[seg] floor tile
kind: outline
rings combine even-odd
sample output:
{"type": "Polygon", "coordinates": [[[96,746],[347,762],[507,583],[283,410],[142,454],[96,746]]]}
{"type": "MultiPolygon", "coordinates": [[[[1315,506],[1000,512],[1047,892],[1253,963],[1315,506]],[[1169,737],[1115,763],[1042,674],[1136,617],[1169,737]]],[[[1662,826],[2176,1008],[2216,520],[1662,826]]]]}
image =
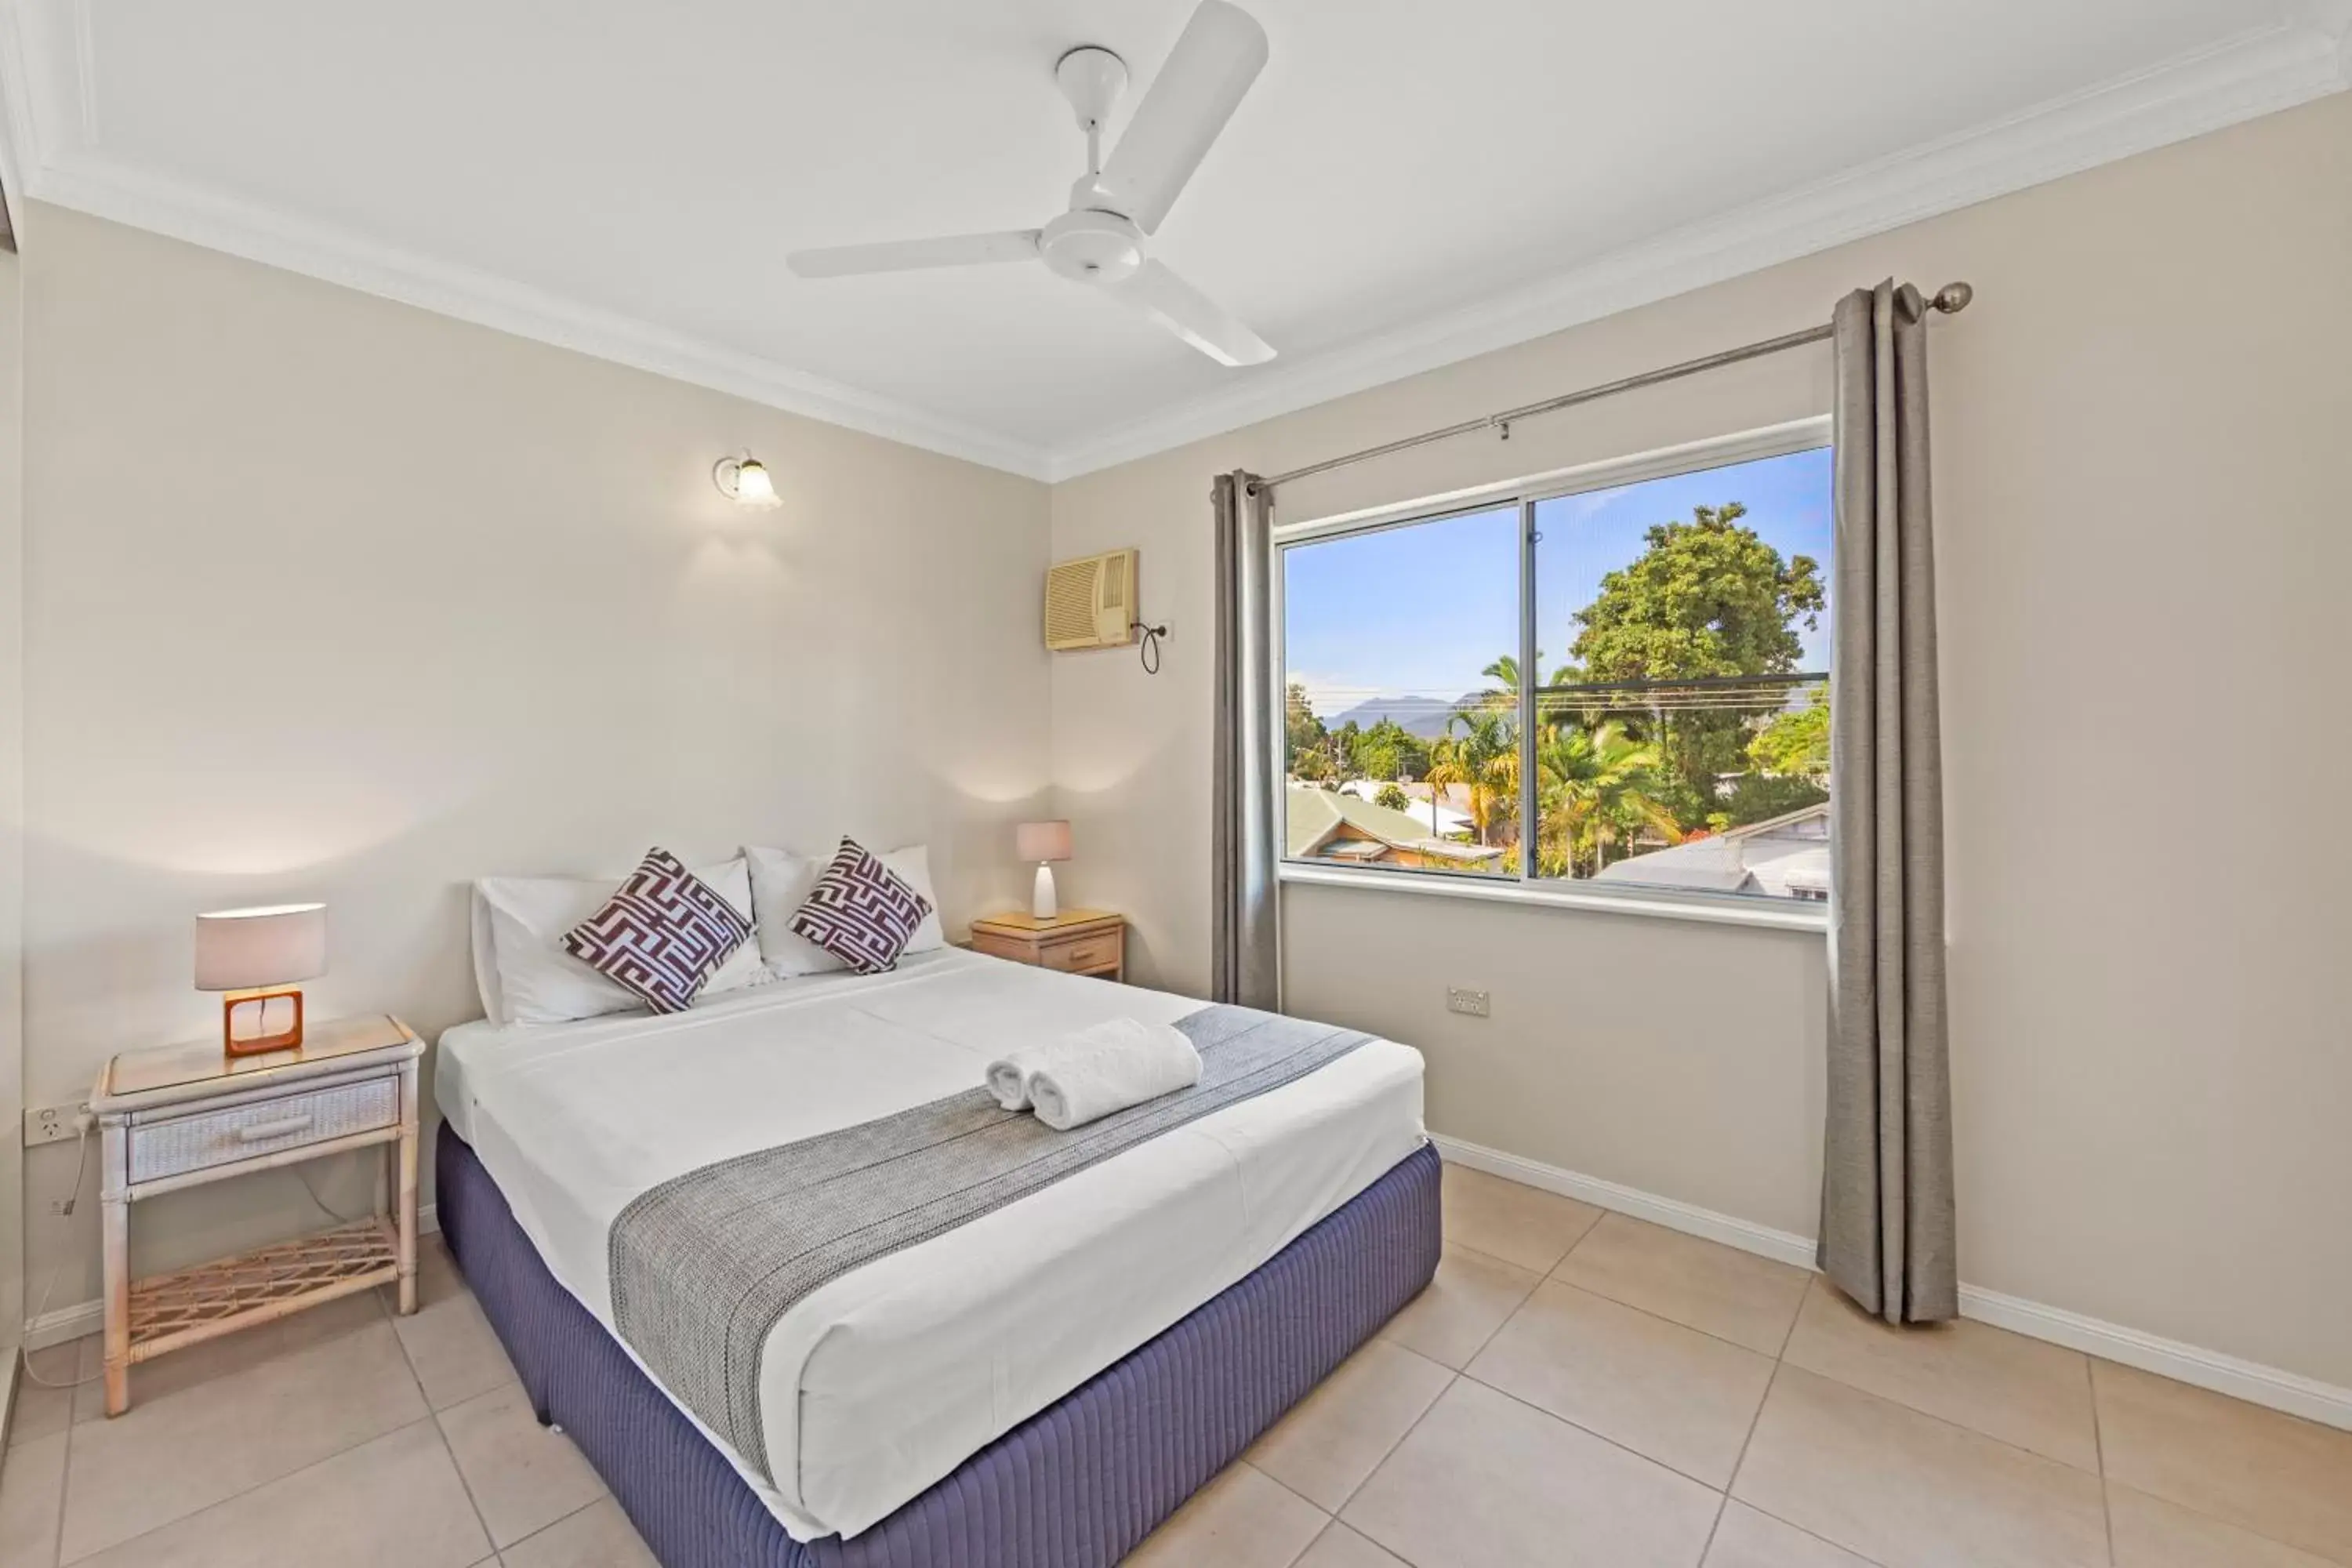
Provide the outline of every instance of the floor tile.
{"type": "Polygon", "coordinates": [[[1446,1246],[1432,1284],[1384,1325],[1380,1336],[1455,1370],[1465,1366],[1541,1280],[1541,1275],[1468,1249],[1446,1246]]]}
{"type": "Polygon", "coordinates": [[[1600,1218],[1602,1211],[1589,1205],[1450,1163],[1444,1167],[1443,1219],[1445,1240],[1539,1273],[1549,1271],[1600,1218]]]}
{"type": "MultiPolygon", "coordinates": [[[[129,1375],[132,1408],[210,1381],[257,1367],[285,1355],[383,1323],[384,1317],[373,1291],[363,1291],[273,1321],[172,1352],[134,1367],[129,1375]]],[[[91,1421],[104,1418],[103,1380],[85,1384],[77,1391],[76,1421],[91,1421]]]]}
{"type": "Polygon", "coordinates": [[[79,1347],[78,1343],[27,1353],[19,1370],[5,1441],[10,1448],[63,1431],[71,1422],[76,1390],[69,1386],[52,1386],[34,1381],[35,1373],[53,1384],[70,1384],[77,1375],[79,1347]]]}
{"type": "Polygon", "coordinates": [[[2095,1474],[2100,1463],[2086,1358],[2077,1352],[1969,1321],[1896,1328],[1857,1307],[1824,1279],[1814,1281],[1784,1352],[1789,1363],[2095,1474]]]}
{"type": "Polygon", "coordinates": [[[415,1315],[392,1317],[393,1325],[433,1409],[444,1409],[518,1380],[518,1373],[476,1300],[453,1275],[454,1284],[428,1292],[420,1289],[420,1309],[415,1315]]]}
{"type": "Polygon", "coordinates": [[[2332,1568],[2327,1560],[2111,1482],[2107,1489],[2112,1539],[2116,1568],[2332,1568]]]}
{"type": "Polygon", "coordinates": [[[1328,1527],[1298,1562],[1297,1568],[1408,1568],[1402,1561],[1336,1520],[1328,1527]]]}
{"type": "Polygon", "coordinates": [[[1806,1292],[1810,1271],[1617,1214],[1605,1214],[1554,1271],[1554,1279],[1772,1356],[1778,1356],[1806,1292]]]}
{"type": "Polygon", "coordinates": [[[1453,1380],[1454,1372],[1398,1345],[1376,1339],[1363,1346],[1258,1440],[1244,1456],[1255,1467],[1328,1511],[1336,1511],[1453,1380]]]}
{"type": "Polygon", "coordinates": [[[1300,1558],[1328,1521],[1324,1512],[1245,1463],[1235,1462],[1197,1493],[1125,1560],[1124,1568],[1190,1568],[1211,1563],[1219,1568],[1287,1568],[1300,1558]]]}
{"type": "Polygon", "coordinates": [[[57,1557],[68,1437],[63,1429],[11,1447],[0,1468],[0,1563],[14,1568],[50,1568],[57,1557]]]}
{"type": "Polygon", "coordinates": [[[461,1568],[482,1562],[489,1548],[448,1455],[430,1420],[420,1421],[205,1510],[88,1560],[86,1568],[461,1568]]]}
{"type": "Polygon", "coordinates": [[[1733,1500],[1727,1503],[1703,1563],[1703,1568],[1875,1568],[1870,1562],[1733,1500]]]}
{"type": "Polygon", "coordinates": [[[1610,1568],[1688,1568],[1696,1562],[1717,1513],[1719,1497],[1694,1481],[1465,1378],[1454,1384],[1343,1510],[1342,1522],[1419,1568],[1550,1568],[1564,1563],[1608,1564],[1610,1568]]]}
{"type": "Polygon", "coordinates": [[[379,1324],[131,1407],[123,1416],[82,1424],[72,1428],[64,1529],[64,1557],[67,1563],[288,1474],[424,1416],[426,1409],[390,1327],[379,1324]]]}
{"type": "Polygon", "coordinates": [[[1719,1489],[1727,1485],[1774,1371],[1771,1358],[1554,1280],[1542,1284],[1471,1363],[1466,1374],[1719,1489]]]}
{"type": "Polygon", "coordinates": [[[2352,1563],[2352,1435],[2114,1363],[2095,1362],[2093,1378],[2108,1479],[2339,1563],[2352,1563]]]}
{"type": "Polygon", "coordinates": [[[541,1531],[500,1553],[503,1568],[658,1568],[658,1564],[616,1501],[607,1496],[541,1531]]]}
{"type": "Polygon", "coordinates": [[[500,1551],[593,1501],[605,1492],[602,1481],[565,1435],[539,1425],[520,1385],[507,1385],[438,1413],[437,1417],[463,1479],[500,1551]]]}
{"type": "Polygon", "coordinates": [[[1875,1561],[1906,1568],[1990,1568],[2009,1564],[2050,1568],[2106,1563],[2105,1515],[2097,1477],[1784,1363],[1766,1401],[1731,1492],[1740,1500],[1875,1561]]]}

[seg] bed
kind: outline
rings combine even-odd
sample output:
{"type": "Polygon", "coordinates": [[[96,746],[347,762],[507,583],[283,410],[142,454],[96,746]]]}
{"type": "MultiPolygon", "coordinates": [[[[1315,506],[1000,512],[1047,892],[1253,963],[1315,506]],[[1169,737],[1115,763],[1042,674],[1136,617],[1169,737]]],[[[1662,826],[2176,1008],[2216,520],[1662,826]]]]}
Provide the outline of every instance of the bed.
{"type": "Polygon", "coordinates": [[[1437,1263],[1436,1161],[1422,1136],[1422,1061],[1412,1049],[1381,1039],[824,1284],[791,1307],[757,1344],[756,1394],[764,1438],[757,1460],[673,1395],[615,1323],[610,1233],[635,1199],[695,1168],[821,1135],[971,1089],[990,1058],[1045,1036],[1121,1015],[1172,1024],[1197,1013],[1198,1002],[946,949],[913,955],[887,975],[826,974],[751,987],[665,1018],[632,1014],[534,1026],[461,1026],[442,1037],[435,1086],[446,1121],[436,1154],[441,1227],[543,1418],[565,1426],[667,1565],[1109,1565],[1425,1285],[1437,1263]]]}

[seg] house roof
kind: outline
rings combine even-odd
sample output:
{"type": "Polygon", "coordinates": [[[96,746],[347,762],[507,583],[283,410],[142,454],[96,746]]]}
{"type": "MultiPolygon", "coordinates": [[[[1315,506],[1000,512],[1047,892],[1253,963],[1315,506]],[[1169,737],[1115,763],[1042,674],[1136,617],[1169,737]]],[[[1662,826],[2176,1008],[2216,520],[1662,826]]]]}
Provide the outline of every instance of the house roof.
{"type": "Polygon", "coordinates": [[[1287,855],[1294,859],[1316,855],[1344,824],[1360,835],[1394,849],[1464,861],[1483,861],[1500,857],[1502,849],[1432,837],[1426,824],[1405,813],[1382,807],[1352,794],[1293,784],[1286,790],[1286,835],[1287,855]]]}
{"type": "Polygon", "coordinates": [[[1821,803],[1761,821],[1612,863],[1597,873],[1597,879],[1692,890],[1763,893],[1774,896],[1822,896],[1829,887],[1828,804],[1821,803]]]}

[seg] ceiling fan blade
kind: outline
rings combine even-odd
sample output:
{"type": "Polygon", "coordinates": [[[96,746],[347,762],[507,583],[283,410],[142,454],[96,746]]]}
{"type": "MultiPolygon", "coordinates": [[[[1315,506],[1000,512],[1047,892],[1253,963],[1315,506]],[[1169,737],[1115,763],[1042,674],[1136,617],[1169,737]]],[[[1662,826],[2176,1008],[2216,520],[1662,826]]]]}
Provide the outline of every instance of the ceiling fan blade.
{"type": "Polygon", "coordinates": [[[795,252],[786,258],[787,268],[801,277],[814,279],[910,269],[1010,262],[1037,258],[1040,230],[1031,229],[832,247],[795,252]]]}
{"type": "Polygon", "coordinates": [[[1267,61],[1270,47],[1265,31],[1254,18],[1226,0],[1202,0],[1103,169],[1099,182],[1121,212],[1147,234],[1155,231],[1267,61]]]}
{"type": "Polygon", "coordinates": [[[1111,297],[1146,315],[1186,342],[1225,365],[1234,367],[1262,363],[1274,359],[1276,352],[1252,330],[1155,259],[1124,280],[1104,289],[1111,297]]]}

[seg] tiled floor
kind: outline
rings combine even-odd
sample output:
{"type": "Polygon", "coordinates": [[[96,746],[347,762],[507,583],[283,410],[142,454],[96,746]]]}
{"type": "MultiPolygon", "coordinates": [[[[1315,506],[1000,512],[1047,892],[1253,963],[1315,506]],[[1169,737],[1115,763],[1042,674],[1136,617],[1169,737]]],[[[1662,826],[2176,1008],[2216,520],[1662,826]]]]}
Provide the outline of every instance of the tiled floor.
{"type": "MultiPolygon", "coordinates": [[[[1512,1568],[1512,1564],[1771,1568],[2119,1564],[2121,1568],[2311,1568],[2352,1563],[2352,1436],[1969,1322],[1897,1334],[1858,1314],[1802,1272],[1473,1173],[1447,1170],[1447,1253],[1435,1285],[1139,1550],[1139,1568],[1512,1568]]],[[[98,1420],[96,1392],[26,1391],[0,1479],[0,1565],[397,1565],[618,1568],[652,1560],[566,1439],[537,1427],[478,1310],[437,1250],[428,1256],[425,1311],[400,1321],[371,1296],[160,1362],[139,1375],[131,1415],[98,1420]]],[[[37,1358],[45,1376],[90,1368],[87,1341],[37,1358]]]]}

